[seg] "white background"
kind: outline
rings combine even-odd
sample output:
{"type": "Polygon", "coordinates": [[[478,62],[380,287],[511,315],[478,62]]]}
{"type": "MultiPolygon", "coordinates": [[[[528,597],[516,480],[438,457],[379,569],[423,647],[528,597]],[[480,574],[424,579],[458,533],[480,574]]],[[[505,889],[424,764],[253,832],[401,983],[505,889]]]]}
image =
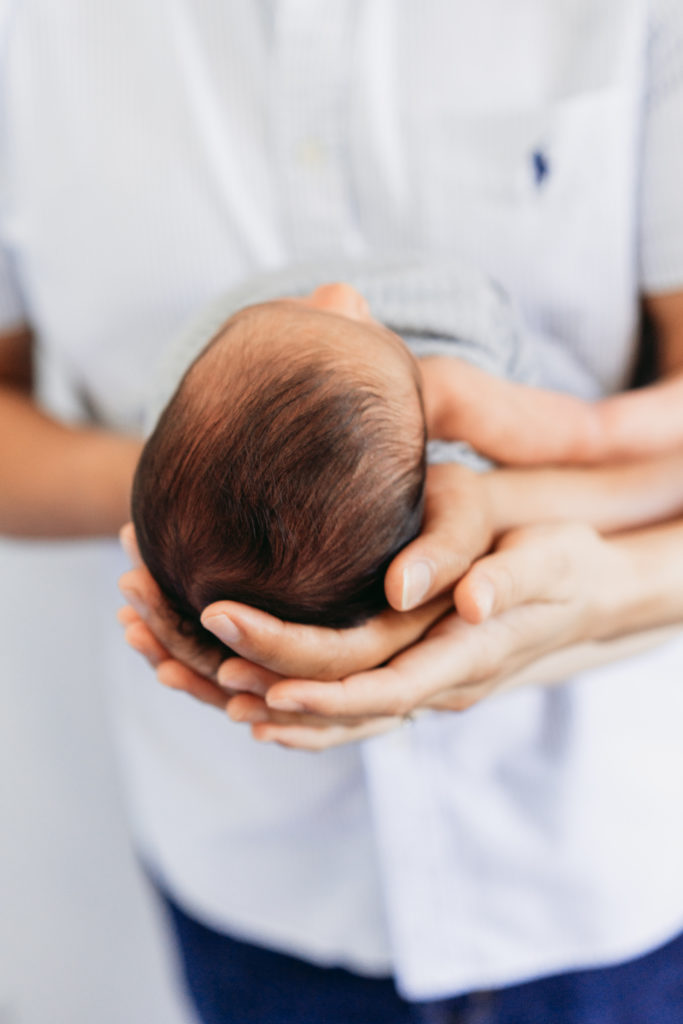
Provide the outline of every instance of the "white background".
{"type": "MultiPolygon", "coordinates": [[[[97,671],[97,628],[87,611],[103,598],[98,544],[0,543],[0,1024],[188,1024],[193,1019],[178,990],[161,915],[136,864],[126,826],[102,684],[97,671]]],[[[119,602],[112,579],[104,596],[114,609],[119,602]]]]}

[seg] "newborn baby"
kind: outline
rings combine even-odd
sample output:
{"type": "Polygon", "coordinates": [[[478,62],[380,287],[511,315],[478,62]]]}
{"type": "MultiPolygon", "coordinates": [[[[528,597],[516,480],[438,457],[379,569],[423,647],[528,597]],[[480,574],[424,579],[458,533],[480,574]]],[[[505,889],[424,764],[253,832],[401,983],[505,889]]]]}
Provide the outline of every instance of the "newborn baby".
{"type": "Polygon", "coordinates": [[[390,560],[420,529],[425,472],[425,424],[418,364],[400,337],[371,320],[360,297],[348,289],[337,299],[360,315],[349,316],[329,308],[330,289],[321,289],[309,300],[272,301],[246,308],[229,319],[187,372],[143,451],[135,478],[132,512],[143,559],[169,599],[183,618],[194,619],[208,603],[227,596],[295,621],[348,627],[384,607],[383,576],[390,560]]]}
{"type": "MultiPolygon", "coordinates": [[[[426,442],[436,421],[435,409],[424,410],[421,365],[403,339],[373,318],[365,300],[348,284],[318,287],[308,298],[261,301],[235,313],[210,332],[199,330],[202,347],[157,422],[141,456],[133,488],[133,517],[142,557],[173,607],[185,622],[197,625],[202,608],[224,597],[252,605],[290,621],[344,627],[360,623],[386,606],[382,577],[392,559],[420,530],[426,469],[426,442]]],[[[497,372],[524,378],[520,331],[513,325],[506,298],[481,278],[464,271],[394,270],[386,274],[371,274],[362,282],[420,355],[458,354],[497,372]]],[[[447,404],[449,374],[457,375],[459,362],[439,360],[439,394],[447,404]]]]}

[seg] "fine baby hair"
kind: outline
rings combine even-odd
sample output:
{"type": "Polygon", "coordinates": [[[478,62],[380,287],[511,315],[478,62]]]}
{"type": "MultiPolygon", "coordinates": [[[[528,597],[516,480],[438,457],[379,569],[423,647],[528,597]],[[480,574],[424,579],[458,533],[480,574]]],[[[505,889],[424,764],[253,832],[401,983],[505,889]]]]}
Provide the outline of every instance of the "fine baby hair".
{"type": "Polygon", "coordinates": [[[196,629],[202,608],[219,598],[241,601],[291,621],[345,627],[360,623],[386,606],[382,579],[392,557],[420,531],[425,474],[425,433],[418,386],[406,363],[406,385],[416,398],[410,411],[378,369],[327,346],[301,310],[268,303],[239,314],[223,326],[185,374],[145,446],[134,479],[132,511],[141,554],[170,603],[185,623],[196,629]]]}

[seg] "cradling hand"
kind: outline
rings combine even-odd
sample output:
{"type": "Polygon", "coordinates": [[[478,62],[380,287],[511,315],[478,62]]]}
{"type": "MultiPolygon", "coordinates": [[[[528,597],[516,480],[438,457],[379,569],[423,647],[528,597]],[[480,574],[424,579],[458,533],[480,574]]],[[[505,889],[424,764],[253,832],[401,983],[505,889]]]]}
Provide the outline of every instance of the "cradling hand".
{"type": "MultiPolygon", "coordinates": [[[[396,655],[380,668],[349,674],[335,681],[284,679],[261,668],[257,673],[263,696],[236,696],[231,703],[231,713],[236,719],[252,722],[255,738],[313,750],[358,738],[353,723],[362,725],[377,718],[384,728],[421,709],[462,711],[507,685],[509,678],[522,668],[554,651],[588,640],[600,640],[619,628],[614,613],[620,592],[631,583],[628,560],[622,550],[583,524],[526,527],[504,536],[495,552],[476,563],[456,586],[456,610],[443,616],[417,643],[396,655]]],[[[240,689],[250,682],[240,669],[240,689]]],[[[229,670],[222,676],[226,683],[232,682],[229,670]]]]}
{"type": "Polygon", "coordinates": [[[140,557],[130,523],[122,532],[122,540],[134,567],[119,583],[129,605],[119,613],[129,643],[149,660],[162,682],[223,709],[232,693],[243,689],[262,694],[275,676],[335,680],[381,664],[410,645],[452,607],[451,585],[492,543],[493,534],[486,493],[477,475],[459,466],[437,466],[428,471],[425,522],[422,534],[394,560],[387,576],[386,590],[393,607],[361,626],[342,630],[285,623],[256,609],[228,601],[217,602],[205,610],[201,620],[209,631],[204,642],[184,633],[140,557]],[[225,659],[227,646],[239,656],[225,659]]]}

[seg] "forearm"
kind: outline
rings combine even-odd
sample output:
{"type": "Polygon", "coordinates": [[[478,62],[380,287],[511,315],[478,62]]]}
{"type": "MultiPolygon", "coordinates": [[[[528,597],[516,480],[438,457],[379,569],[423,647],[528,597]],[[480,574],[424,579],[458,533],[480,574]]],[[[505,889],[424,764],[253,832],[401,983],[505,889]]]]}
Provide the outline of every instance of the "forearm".
{"type": "Polygon", "coordinates": [[[496,692],[503,693],[521,686],[532,685],[551,685],[565,682],[569,678],[583,672],[642,653],[675,638],[681,634],[683,625],[676,624],[607,640],[574,644],[540,658],[511,675],[502,677],[503,681],[496,692]]]}
{"type": "Polygon", "coordinates": [[[593,468],[509,469],[494,470],[484,478],[484,486],[488,495],[496,532],[501,533],[513,528],[534,523],[578,520],[589,523],[602,532],[615,532],[666,520],[683,513],[683,453],[670,456],[627,464],[593,468]]]}
{"type": "Polygon", "coordinates": [[[113,535],[129,516],[128,511],[130,484],[140,448],[139,441],[96,430],[69,427],[48,417],[35,406],[30,397],[11,387],[0,386],[0,434],[4,438],[0,458],[0,533],[18,536],[63,537],[113,535]]]}
{"type": "Polygon", "coordinates": [[[623,567],[623,573],[617,572],[609,582],[592,620],[594,626],[593,635],[582,642],[569,645],[537,659],[511,675],[503,676],[499,692],[530,684],[550,685],[564,681],[570,676],[639,654],[677,637],[683,632],[683,522],[651,531],[645,531],[610,541],[623,567]]]}
{"type": "Polygon", "coordinates": [[[602,573],[602,578],[596,581],[596,596],[591,636],[599,641],[683,623],[683,520],[615,537],[606,540],[615,557],[615,571],[602,573]]]}
{"type": "MultiPolygon", "coordinates": [[[[638,634],[683,622],[683,520],[673,518],[683,511],[683,455],[648,462],[602,469],[530,471],[504,470],[490,474],[486,481],[491,499],[493,522],[498,533],[534,523],[573,520],[587,522],[604,533],[616,532],[604,542],[610,563],[595,567],[594,605],[590,615],[588,646],[581,654],[591,660],[598,653],[589,646],[629,634],[638,634]],[[638,529],[648,522],[659,524],[638,529]]],[[[621,656],[617,649],[614,654],[600,653],[601,661],[621,656]]]]}
{"type": "Polygon", "coordinates": [[[604,461],[609,455],[605,451],[604,426],[598,404],[584,401],[572,395],[545,390],[493,375],[463,360],[452,357],[428,357],[419,361],[428,438],[450,441],[466,441],[477,451],[503,464],[514,466],[535,466],[555,464],[586,464],[604,461]]]}

